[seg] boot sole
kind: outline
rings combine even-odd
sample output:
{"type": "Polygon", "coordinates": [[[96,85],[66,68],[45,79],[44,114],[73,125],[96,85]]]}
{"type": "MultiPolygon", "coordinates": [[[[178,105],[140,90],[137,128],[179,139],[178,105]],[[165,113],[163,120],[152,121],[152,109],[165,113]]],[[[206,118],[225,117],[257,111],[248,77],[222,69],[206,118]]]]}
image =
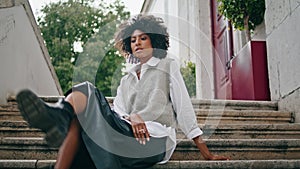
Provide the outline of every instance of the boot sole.
{"type": "Polygon", "coordinates": [[[45,105],[42,100],[31,91],[29,90],[23,90],[18,94],[16,98],[18,105],[18,107],[23,117],[29,124],[32,127],[40,129],[46,133],[45,139],[50,146],[54,147],[58,147],[63,141],[65,137],[66,133],[59,129],[58,126],[54,120],[47,114],[47,109],[45,105]]]}

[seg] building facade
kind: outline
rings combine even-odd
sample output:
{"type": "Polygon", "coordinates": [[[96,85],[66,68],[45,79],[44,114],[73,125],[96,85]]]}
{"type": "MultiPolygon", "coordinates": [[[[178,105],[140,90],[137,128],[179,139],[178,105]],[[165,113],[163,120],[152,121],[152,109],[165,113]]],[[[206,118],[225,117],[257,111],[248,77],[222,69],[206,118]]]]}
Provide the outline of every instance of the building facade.
{"type": "Polygon", "coordinates": [[[209,0],[202,1],[192,0],[187,1],[183,0],[165,0],[161,1],[155,0],[146,0],[143,5],[142,12],[155,15],[163,18],[168,28],[170,36],[170,48],[168,52],[170,57],[174,58],[182,64],[186,61],[191,61],[197,64],[196,68],[197,98],[201,98],[210,99],[214,98],[213,67],[213,59],[212,55],[213,47],[211,41],[212,32],[211,27],[211,22],[210,5],[209,0]]]}
{"type": "Polygon", "coordinates": [[[297,0],[280,0],[276,1],[270,0],[266,0],[266,9],[265,18],[266,32],[266,36],[268,55],[268,64],[270,87],[271,96],[271,100],[275,100],[279,101],[279,108],[288,110],[296,113],[296,121],[300,123],[300,65],[300,51],[298,38],[300,33],[300,2],[297,0]]]}
{"type": "Polygon", "coordinates": [[[300,52],[298,39],[300,31],[300,2],[296,0],[265,0],[266,9],[264,22],[258,26],[252,35],[252,41],[247,43],[244,32],[233,30],[229,22],[223,17],[218,14],[217,7],[218,3],[217,0],[150,0],[145,0],[142,10],[143,13],[152,14],[162,17],[166,21],[171,37],[171,47],[169,51],[170,56],[176,58],[181,64],[185,60],[189,60],[196,63],[197,98],[204,99],[228,99],[251,100],[267,100],[278,101],[280,109],[291,111],[296,113],[296,121],[300,122],[300,81],[300,52]],[[264,58],[258,56],[257,51],[263,54],[264,58]],[[251,55],[257,55],[256,59],[251,55]],[[246,74],[242,73],[247,70],[246,74]]]}

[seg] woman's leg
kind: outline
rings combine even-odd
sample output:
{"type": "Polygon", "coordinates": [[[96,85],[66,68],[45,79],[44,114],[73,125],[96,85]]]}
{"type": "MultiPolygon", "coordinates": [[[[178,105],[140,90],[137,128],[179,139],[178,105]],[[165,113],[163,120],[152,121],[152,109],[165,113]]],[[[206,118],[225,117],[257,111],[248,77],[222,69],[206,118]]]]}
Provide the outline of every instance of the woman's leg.
{"type": "MultiPolygon", "coordinates": [[[[61,99],[55,104],[49,104],[45,102],[41,99],[33,92],[27,89],[23,90],[18,93],[16,98],[20,112],[24,119],[29,123],[31,127],[38,128],[45,132],[45,138],[50,147],[60,147],[60,149],[57,161],[57,167],[67,169],[63,166],[70,166],[74,160],[75,155],[76,161],[80,161],[81,157],[75,154],[81,154],[82,150],[86,150],[86,149],[81,142],[81,126],[79,123],[77,118],[75,118],[75,114],[79,114],[85,111],[87,103],[87,95],[86,97],[88,83],[83,83],[75,87],[75,91],[70,90],[70,92],[65,100],[61,99]],[[78,148],[79,144],[82,147],[78,148]],[[64,159],[62,162],[62,157],[64,159]]],[[[87,153],[86,151],[82,152],[87,153]]]]}
{"type": "Polygon", "coordinates": [[[59,150],[55,166],[55,169],[69,169],[78,150],[79,145],[81,144],[80,139],[80,126],[77,119],[73,119],[70,126],[68,133],[63,143],[59,149],[59,150]]]}
{"type": "MultiPolygon", "coordinates": [[[[56,162],[55,169],[66,169],[70,168],[77,152],[80,144],[83,144],[81,143],[80,134],[80,125],[78,119],[77,120],[76,118],[72,120],[68,133],[63,143],[59,149],[58,156],[56,162]]],[[[73,107],[76,114],[80,114],[81,113],[85,110],[87,102],[87,98],[83,93],[76,91],[70,94],[66,97],[66,101],[70,103],[73,107]]]]}

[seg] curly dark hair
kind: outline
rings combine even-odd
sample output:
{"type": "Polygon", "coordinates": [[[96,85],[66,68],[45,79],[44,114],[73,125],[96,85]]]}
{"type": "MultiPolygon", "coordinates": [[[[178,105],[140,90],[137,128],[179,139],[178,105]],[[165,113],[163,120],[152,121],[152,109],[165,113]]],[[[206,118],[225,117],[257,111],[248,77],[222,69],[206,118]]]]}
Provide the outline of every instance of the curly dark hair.
{"type": "Polygon", "coordinates": [[[167,51],[169,47],[169,35],[162,19],[158,17],[156,17],[152,15],[147,15],[139,14],[130,19],[123,23],[119,26],[119,30],[120,31],[116,32],[115,39],[115,47],[122,53],[124,57],[127,57],[132,54],[131,45],[131,37],[132,33],[136,30],[139,30],[143,32],[149,36],[150,38],[153,49],[153,57],[161,58],[165,58],[167,54],[167,51]]]}

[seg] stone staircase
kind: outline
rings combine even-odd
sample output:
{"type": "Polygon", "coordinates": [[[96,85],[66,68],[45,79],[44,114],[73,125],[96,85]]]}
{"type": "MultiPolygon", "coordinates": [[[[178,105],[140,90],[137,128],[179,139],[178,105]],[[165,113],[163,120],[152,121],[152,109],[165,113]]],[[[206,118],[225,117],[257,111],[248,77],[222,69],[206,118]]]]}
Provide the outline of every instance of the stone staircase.
{"type": "MultiPolygon", "coordinates": [[[[202,158],[198,150],[192,141],[186,139],[180,131],[178,134],[178,145],[171,159],[167,164],[154,166],[153,169],[185,169],[208,168],[226,168],[230,169],[253,168],[257,169],[266,168],[300,168],[300,124],[294,123],[294,114],[290,112],[278,111],[278,107],[276,102],[229,101],[219,100],[192,100],[196,112],[199,125],[204,132],[203,138],[205,139],[208,146],[213,153],[230,156],[233,160],[225,161],[207,161],[202,158]]],[[[21,117],[14,99],[10,99],[7,105],[0,105],[0,134],[1,138],[0,151],[0,168],[20,169],[23,168],[31,169],[40,168],[48,168],[55,163],[55,159],[57,154],[57,149],[48,147],[43,139],[43,133],[37,129],[30,128],[26,122],[21,117]]],[[[45,97],[44,99],[49,102],[54,102],[58,99],[54,97],[45,97]]]]}

